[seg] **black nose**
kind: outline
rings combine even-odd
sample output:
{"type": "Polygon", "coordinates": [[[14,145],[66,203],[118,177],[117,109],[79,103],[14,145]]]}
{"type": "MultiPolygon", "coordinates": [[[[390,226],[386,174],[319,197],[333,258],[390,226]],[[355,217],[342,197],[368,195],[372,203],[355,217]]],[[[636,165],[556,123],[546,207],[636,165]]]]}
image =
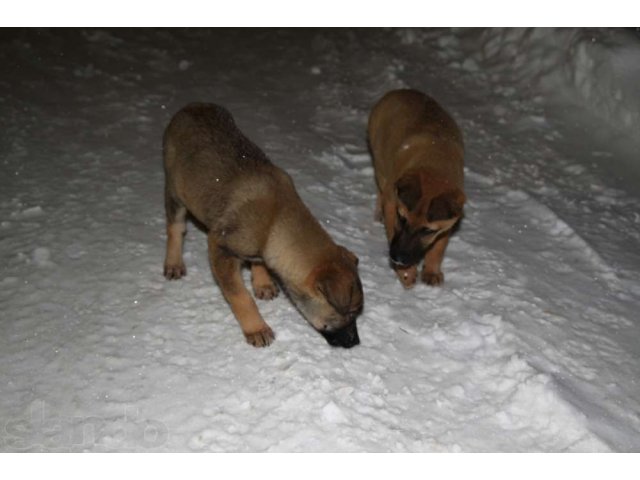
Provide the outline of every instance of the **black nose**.
{"type": "Polygon", "coordinates": [[[392,243],[389,252],[389,256],[392,263],[395,266],[403,267],[404,266],[409,266],[412,264],[413,256],[406,252],[402,250],[396,245],[392,243]]]}
{"type": "Polygon", "coordinates": [[[345,327],[332,331],[324,331],[320,332],[331,346],[347,348],[350,348],[360,343],[356,323],[354,322],[345,327]]]}
{"type": "Polygon", "coordinates": [[[401,233],[395,235],[390,244],[389,253],[390,260],[394,267],[407,267],[415,264],[419,262],[423,253],[420,244],[414,239],[401,233]]]}
{"type": "Polygon", "coordinates": [[[409,256],[400,252],[398,252],[390,251],[390,259],[393,265],[396,266],[400,267],[409,266],[411,265],[409,256]]]}

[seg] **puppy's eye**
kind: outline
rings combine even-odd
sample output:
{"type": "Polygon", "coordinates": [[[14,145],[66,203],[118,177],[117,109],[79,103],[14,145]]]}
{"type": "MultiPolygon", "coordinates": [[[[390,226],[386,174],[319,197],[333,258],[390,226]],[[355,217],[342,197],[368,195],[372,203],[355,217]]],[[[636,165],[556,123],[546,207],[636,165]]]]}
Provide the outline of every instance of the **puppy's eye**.
{"type": "Polygon", "coordinates": [[[405,217],[404,217],[398,212],[397,211],[397,216],[398,222],[401,227],[403,227],[405,226],[407,221],[405,217]]]}

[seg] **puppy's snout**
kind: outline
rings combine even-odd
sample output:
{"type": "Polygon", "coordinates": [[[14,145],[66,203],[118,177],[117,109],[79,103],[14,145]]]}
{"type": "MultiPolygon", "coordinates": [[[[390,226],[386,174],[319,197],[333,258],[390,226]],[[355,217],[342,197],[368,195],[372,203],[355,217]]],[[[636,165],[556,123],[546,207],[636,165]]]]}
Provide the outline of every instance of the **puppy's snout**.
{"type": "Polygon", "coordinates": [[[390,246],[389,254],[391,262],[396,266],[408,266],[411,264],[412,256],[405,251],[402,247],[399,242],[394,239],[390,246]]]}
{"type": "Polygon", "coordinates": [[[329,344],[336,347],[350,348],[360,343],[357,327],[355,321],[340,329],[332,331],[322,331],[320,332],[329,344]]]}
{"type": "Polygon", "coordinates": [[[407,267],[415,264],[420,261],[422,253],[423,254],[421,246],[418,241],[409,235],[399,233],[394,236],[390,245],[389,252],[390,260],[394,267],[407,267]]]}
{"type": "Polygon", "coordinates": [[[399,267],[410,266],[410,260],[409,256],[401,252],[398,252],[390,251],[390,259],[393,265],[399,267]]]}

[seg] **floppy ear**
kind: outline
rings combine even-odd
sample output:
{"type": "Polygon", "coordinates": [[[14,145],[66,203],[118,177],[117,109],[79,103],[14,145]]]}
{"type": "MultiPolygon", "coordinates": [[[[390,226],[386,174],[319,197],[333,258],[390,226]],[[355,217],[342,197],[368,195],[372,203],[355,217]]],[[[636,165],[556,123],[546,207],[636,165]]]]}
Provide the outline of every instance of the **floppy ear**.
{"type": "Polygon", "coordinates": [[[466,200],[465,194],[459,189],[448,191],[432,199],[428,209],[427,218],[429,222],[448,220],[460,216],[462,213],[464,203],[466,200]]]}
{"type": "Polygon", "coordinates": [[[339,275],[337,271],[329,270],[318,278],[316,283],[316,287],[320,293],[324,296],[327,301],[336,311],[342,315],[346,315],[350,310],[350,306],[353,299],[353,289],[348,277],[343,275],[339,275]]]}
{"type": "Polygon", "coordinates": [[[345,247],[340,246],[337,248],[339,248],[341,255],[356,266],[358,266],[359,262],[359,260],[357,256],[345,247]]]}
{"type": "Polygon", "coordinates": [[[422,195],[420,179],[418,175],[414,174],[410,175],[406,175],[400,178],[395,184],[396,190],[396,195],[399,201],[410,211],[416,207],[422,195]]]}

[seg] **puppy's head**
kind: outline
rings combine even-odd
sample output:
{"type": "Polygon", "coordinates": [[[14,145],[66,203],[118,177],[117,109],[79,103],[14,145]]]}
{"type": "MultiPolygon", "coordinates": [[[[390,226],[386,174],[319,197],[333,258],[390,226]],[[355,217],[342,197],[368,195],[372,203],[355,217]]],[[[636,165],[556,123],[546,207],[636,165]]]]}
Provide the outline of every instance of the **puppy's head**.
{"type": "Polygon", "coordinates": [[[464,194],[458,187],[448,188],[447,184],[428,177],[426,173],[413,173],[401,177],[396,183],[396,212],[395,231],[390,246],[389,254],[392,265],[396,267],[407,267],[417,264],[424,256],[427,250],[439,235],[452,228],[462,215],[463,206],[466,199],[464,194]]]}
{"type": "Polygon", "coordinates": [[[293,299],[305,317],[316,330],[321,333],[330,345],[350,348],[360,343],[355,319],[361,313],[363,306],[363,294],[362,287],[357,270],[358,260],[355,255],[343,247],[338,246],[334,255],[326,262],[318,266],[310,273],[301,289],[296,289],[291,292],[293,299]]]}

